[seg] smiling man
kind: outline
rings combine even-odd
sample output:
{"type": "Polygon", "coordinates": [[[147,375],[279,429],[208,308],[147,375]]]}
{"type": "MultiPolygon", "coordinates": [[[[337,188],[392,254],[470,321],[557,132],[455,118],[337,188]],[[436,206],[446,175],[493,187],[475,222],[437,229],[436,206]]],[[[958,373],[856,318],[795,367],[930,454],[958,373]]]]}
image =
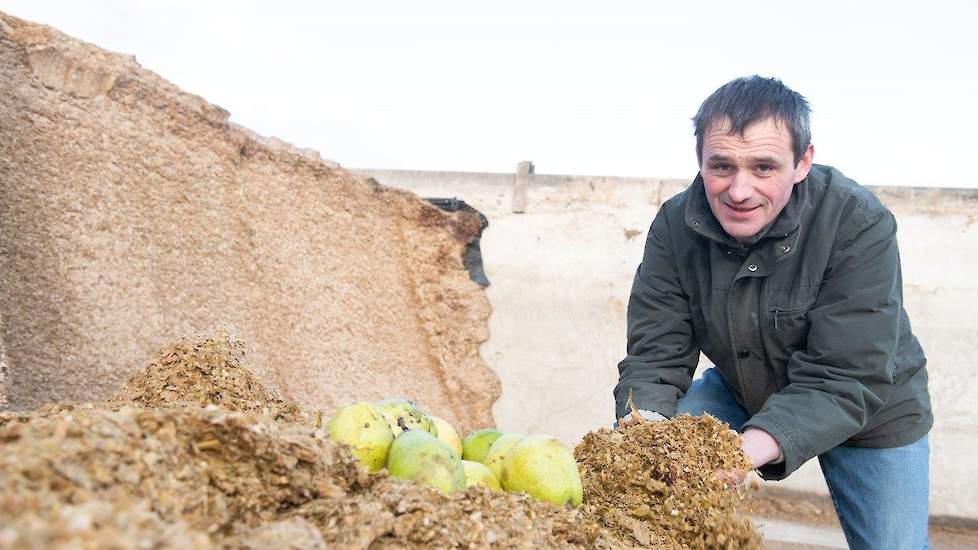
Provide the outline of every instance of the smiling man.
{"type": "Polygon", "coordinates": [[[729,119],[725,118],[712,124],[702,139],[701,171],[710,209],[728,236],[741,241],[747,241],[759,235],[781,212],[791,198],[793,186],[806,178],[812,165],[813,146],[809,144],[796,162],[792,146],[792,138],[784,124],[772,118],[756,121],[741,130],[734,130],[729,119]]]}
{"type": "MultiPolygon", "coordinates": [[[[686,191],[663,203],[651,227],[629,300],[627,356],[619,365],[619,382],[615,389],[617,419],[628,419],[628,395],[646,418],[659,419],[681,413],[712,414],[741,432],[744,452],[764,479],[781,480],[817,456],[851,548],[919,549],[927,547],[929,432],[932,422],[924,354],[913,333],[903,303],[895,218],[875,196],[831,167],[813,164],[807,100],[777,80],[755,76],[731,81],[707,98],[694,118],[699,174],[686,191]],[[701,350],[715,366],[692,380],[701,350]]],[[[725,472],[733,480],[743,479],[746,472],[725,472]]]]}

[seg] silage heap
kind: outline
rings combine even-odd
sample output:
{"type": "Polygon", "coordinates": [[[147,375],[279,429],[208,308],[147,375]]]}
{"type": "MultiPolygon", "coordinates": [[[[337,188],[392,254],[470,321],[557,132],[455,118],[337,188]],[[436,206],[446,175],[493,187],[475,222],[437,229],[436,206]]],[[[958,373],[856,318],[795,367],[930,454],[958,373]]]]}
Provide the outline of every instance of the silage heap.
{"type": "Polygon", "coordinates": [[[322,417],[314,412],[307,414],[263,382],[245,358],[241,341],[223,327],[210,334],[163,348],[155,362],[131,379],[114,399],[104,403],[50,406],[36,411],[0,413],[0,547],[27,548],[47,547],[292,548],[478,547],[494,543],[503,548],[560,547],[585,548],[599,546],[597,525],[574,511],[531,501],[526,497],[475,489],[455,497],[360,470],[345,447],[333,445],[317,427],[322,417]]]}
{"type": "Polygon", "coordinates": [[[237,337],[232,327],[219,325],[210,336],[182,342],[163,348],[151,364],[127,382],[113,401],[147,407],[160,407],[178,404],[215,405],[228,410],[261,414],[284,422],[298,422],[306,418],[295,401],[284,399],[274,386],[262,383],[265,374],[247,360],[244,340],[237,337]]]}
{"type": "Polygon", "coordinates": [[[302,409],[278,393],[246,359],[243,342],[228,328],[220,327],[211,333],[166,347],[111,400],[103,403],[49,406],[36,411],[0,414],[0,548],[72,547],[81,548],[364,548],[495,547],[506,548],[749,547],[757,538],[749,524],[733,514],[734,494],[703,480],[708,468],[736,464],[735,441],[715,419],[683,419],[658,425],[636,425],[617,432],[602,430],[588,435],[577,450],[585,485],[585,505],[577,510],[531,501],[527,497],[475,488],[454,497],[360,469],[345,447],[331,444],[322,429],[322,414],[302,409]]]}
{"type": "Polygon", "coordinates": [[[638,421],[615,430],[603,429],[587,434],[575,451],[584,484],[585,513],[594,519],[615,538],[645,547],[674,548],[712,548],[739,549],[760,548],[760,538],[749,520],[736,512],[746,495],[744,491],[728,489],[712,475],[718,470],[749,469],[750,465],[740,449],[739,436],[724,424],[711,416],[693,417],[684,415],[669,421],[656,422],[638,421]]]}

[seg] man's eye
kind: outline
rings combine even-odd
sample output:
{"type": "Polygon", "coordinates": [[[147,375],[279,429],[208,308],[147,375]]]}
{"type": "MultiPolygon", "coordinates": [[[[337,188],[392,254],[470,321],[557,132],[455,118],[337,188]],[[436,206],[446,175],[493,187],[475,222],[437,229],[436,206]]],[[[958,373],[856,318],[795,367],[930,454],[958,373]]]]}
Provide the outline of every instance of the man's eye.
{"type": "Polygon", "coordinates": [[[774,170],[773,166],[771,165],[766,164],[762,164],[757,166],[757,170],[762,173],[768,173],[774,170]]]}
{"type": "Polygon", "coordinates": [[[724,163],[718,163],[713,166],[714,170],[721,171],[726,171],[730,169],[731,169],[731,165],[724,163]]]}

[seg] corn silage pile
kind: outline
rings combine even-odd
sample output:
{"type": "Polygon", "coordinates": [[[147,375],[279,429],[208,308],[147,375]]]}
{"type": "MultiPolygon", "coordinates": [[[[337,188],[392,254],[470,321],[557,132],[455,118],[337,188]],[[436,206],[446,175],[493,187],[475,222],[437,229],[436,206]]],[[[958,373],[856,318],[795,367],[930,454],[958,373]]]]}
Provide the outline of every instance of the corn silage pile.
{"type": "Polygon", "coordinates": [[[738,513],[746,497],[746,491],[729,489],[712,475],[718,470],[749,469],[750,465],[740,449],[739,436],[723,423],[710,416],[695,417],[684,415],[669,421],[656,422],[638,421],[615,430],[603,429],[587,434],[575,451],[583,482],[585,514],[594,519],[614,538],[644,547],[669,548],[708,548],[743,549],[760,548],[760,538],[749,519],[738,513]]]}
{"type": "Polygon", "coordinates": [[[513,548],[748,547],[757,540],[751,525],[734,514],[735,494],[706,479],[705,468],[736,463],[735,441],[715,419],[684,419],[657,425],[637,424],[618,431],[602,430],[589,434],[576,451],[585,487],[585,503],[580,509],[560,508],[516,495],[474,487],[452,496],[360,469],[346,447],[329,442],[318,411],[305,412],[265,383],[245,356],[243,342],[223,326],[206,336],[183,340],[160,351],[157,359],[131,379],[114,399],[103,403],[49,406],[35,411],[0,413],[0,548],[320,548],[487,547],[513,548]]]}

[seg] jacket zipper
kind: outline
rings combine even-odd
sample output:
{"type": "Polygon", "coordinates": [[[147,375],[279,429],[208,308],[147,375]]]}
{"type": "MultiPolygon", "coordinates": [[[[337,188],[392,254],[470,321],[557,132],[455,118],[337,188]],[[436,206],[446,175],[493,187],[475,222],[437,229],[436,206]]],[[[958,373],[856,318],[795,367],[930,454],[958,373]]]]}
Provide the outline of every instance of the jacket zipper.
{"type": "Polygon", "coordinates": [[[742,360],[736,357],[735,342],[734,320],[731,299],[740,279],[736,279],[728,292],[726,301],[727,325],[729,342],[738,383],[738,389],[741,395],[741,398],[746,406],[751,406],[752,402],[749,398],[742,365],[742,360]]]}

